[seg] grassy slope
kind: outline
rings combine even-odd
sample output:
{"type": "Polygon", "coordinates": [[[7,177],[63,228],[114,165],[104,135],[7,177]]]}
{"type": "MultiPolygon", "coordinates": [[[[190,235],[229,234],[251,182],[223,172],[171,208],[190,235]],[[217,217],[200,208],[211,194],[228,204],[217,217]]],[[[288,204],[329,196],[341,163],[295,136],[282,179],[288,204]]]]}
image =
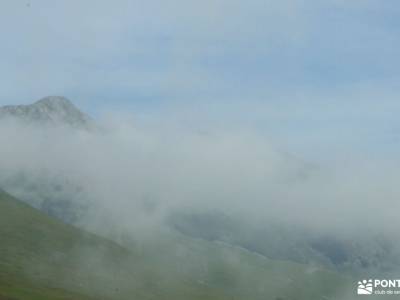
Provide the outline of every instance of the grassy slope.
{"type": "Polygon", "coordinates": [[[94,235],[64,224],[47,216],[0,191],[0,300],[7,299],[25,300],[90,299],[221,299],[344,299],[342,292],[354,289],[352,281],[333,272],[323,270],[289,262],[269,260],[251,253],[226,245],[191,239],[177,235],[167,235],[140,248],[127,250],[112,242],[94,235]]]}
{"type": "Polygon", "coordinates": [[[0,191],[0,295],[11,295],[17,299],[88,299],[78,293],[65,291],[64,282],[66,287],[74,285],[74,278],[61,278],[68,276],[75,277],[74,271],[78,269],[77,261],[79,261],[77,245],[82,249],[99,248],[105,256],[110,255],[123,256],[125,253],[123,249],[112,243],[85,232],[75,229],[49,217],[16,200],[10,196],[0,191]]]}

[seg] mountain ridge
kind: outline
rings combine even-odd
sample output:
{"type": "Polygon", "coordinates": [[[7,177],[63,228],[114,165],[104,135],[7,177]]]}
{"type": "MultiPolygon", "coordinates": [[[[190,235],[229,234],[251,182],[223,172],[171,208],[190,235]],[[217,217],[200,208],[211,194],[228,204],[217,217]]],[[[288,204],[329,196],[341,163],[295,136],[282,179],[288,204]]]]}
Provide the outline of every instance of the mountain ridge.
{"type": "Polygon", "coordinates": [[[165,232],[151,242],[138,245],[120,244],[105,238],[63,223],[23,203],[6,192],[0,191],[0,299],[31,300],[91,300],[96,299],[111,300],[146,299],[150,300],[169,299],[225,300],[232,299],[274,299],[291,300],[344,299],[338,296],[351,290],[351,279],[331,271],[285,261],[275,261],[260,257],[231,246],[227,246],[198,239],[190,239],[181,235],[170,235],[165,232]]]}

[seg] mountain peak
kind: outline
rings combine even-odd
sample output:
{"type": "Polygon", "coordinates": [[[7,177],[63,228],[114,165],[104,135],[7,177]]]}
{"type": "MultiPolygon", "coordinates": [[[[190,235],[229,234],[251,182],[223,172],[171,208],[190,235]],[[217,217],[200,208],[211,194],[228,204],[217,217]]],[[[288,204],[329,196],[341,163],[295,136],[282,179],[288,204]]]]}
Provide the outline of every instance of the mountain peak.
{"type": "Polygon", "coordinates": [[[44,104],[42,105],[47,105],[51,106],[56,105],[64,105],[73,106],[73,104],[68,98],[61,96],[47,96],[35,102],[33,105],[37,104],[39,105],[44,104]]]}
{"type": "Polygon", "coordinates": [[[48,112],[70,114],[68,113],[82,114],[76,106],[68,99],[62,96],[48,96],[41,99],[30,105],[31,106],[43,111],[47,109],[48,112]]]}
{"type": "Polygon", "coordinates": [[[87,129],[92,126],[92,122],[91,118],[82,112],[68,99],[62,96],[47,96],[29,105],[12,105],[0,107],[0,118],[9,117],[30,123],[36,123],[56,125],[68,125],[76,128],[87,129]]]}

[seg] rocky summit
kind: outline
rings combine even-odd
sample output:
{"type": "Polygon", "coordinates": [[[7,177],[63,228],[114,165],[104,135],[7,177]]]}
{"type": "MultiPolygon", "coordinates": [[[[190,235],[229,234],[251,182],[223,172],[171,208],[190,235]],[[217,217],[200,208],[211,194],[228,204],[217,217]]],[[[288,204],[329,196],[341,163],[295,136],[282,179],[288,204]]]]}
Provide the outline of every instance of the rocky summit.
{"type": "Polygon", "coordinates": [[[87,115],[79,110],[69,99],[61,96],[50,96],[41,99],[30,105],[11,105],[0,107],[0,119],[9,118],[14,118],[29,123],[29,124],[34,123],[56,125],[64,126],[67,125],[75,128],[88,129],[92,127],[93,123],[92,119],[87,115]]]}

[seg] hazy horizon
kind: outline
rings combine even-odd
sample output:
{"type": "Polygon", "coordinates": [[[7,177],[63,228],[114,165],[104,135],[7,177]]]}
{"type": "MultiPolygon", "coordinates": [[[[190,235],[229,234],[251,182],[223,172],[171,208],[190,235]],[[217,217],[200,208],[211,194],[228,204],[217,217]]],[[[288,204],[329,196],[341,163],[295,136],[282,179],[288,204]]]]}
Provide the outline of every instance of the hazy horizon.
{"type": "MultiPolygon", "coordinates": [[[[119,293],[112,279],[126,289],[119,299],[131,299],[132,291],[149,299],[167,295],[191,295],[196,299],[262,299],[271,294],[277,300],[302,299],[352,300],[356,292],[369,292],[369,282],[362,279],[396,276],[400,273],[399,202],[400,130],[398,118],[400,111],[399,61],[400,33],[400,2],[393,0],[306,0],[207,0],[201,1],[165,0],[86,0],[53,1],[49,0],[0,0],[0,81],[0,206],[4,207],[0,238],[0,265],[8,265],[18,281],[26,270],[18,265],[23,255],[30,259],[28,287],[37,290],[44,286],[35,283],[42,266],[51,266],[53,259],[61,263],[60,278],[71,277],[71,271],[81,270],[87,286],[84,296],[93,296],[90,283],[97,292],[110,287],[110,296],[119,293]],[[95,254],[75,238],[82,235],[84,245],[95,243],[95,254]],[[99,279],[93,270],[101,270],[105,277],[99,279]],[[43,255],[39,249],[47,249],[49,256],[43,255]],[[108,251],[113,254],[106,259],[102,255],[108,251]]],[[[75,282],[53,280],[50,270],[43,282],[51,288],[62,286],[68,293],[82,290],[75,282]]],[[[0,297],[8,275],[0,270],[0,297]]]]}

